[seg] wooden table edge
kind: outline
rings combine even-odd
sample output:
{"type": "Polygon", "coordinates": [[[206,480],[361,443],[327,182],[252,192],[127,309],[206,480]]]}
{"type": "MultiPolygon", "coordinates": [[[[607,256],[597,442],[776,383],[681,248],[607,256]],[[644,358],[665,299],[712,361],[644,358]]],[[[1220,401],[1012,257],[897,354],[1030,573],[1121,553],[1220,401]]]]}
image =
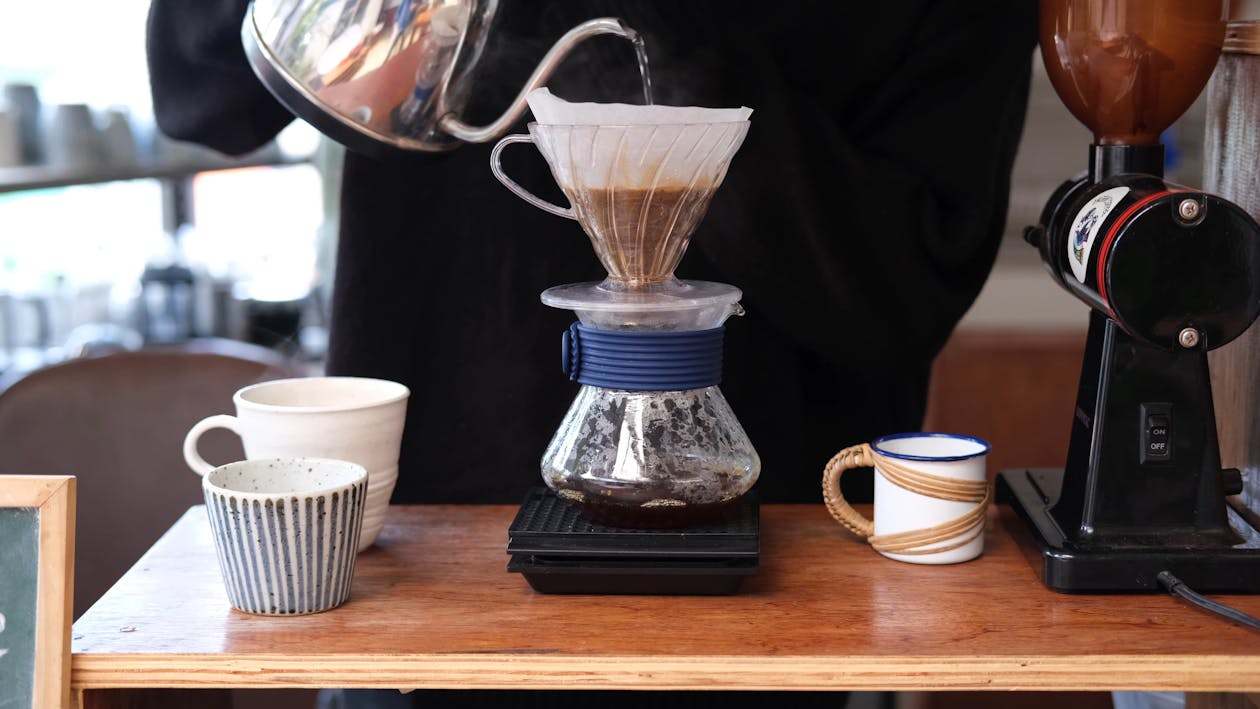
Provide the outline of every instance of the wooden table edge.
{"type": "Polygon", "coordinates": [[[345,655],[308,655],[279,658],[269,655],[182,655],[155,657],[142,654],[73,657],[72,687],[75,691],[120,688],[346,688],[587,689],[824,690],[998,690],[1077,691],[1156,690],[1203,692],[1260,692],[1260,667],[1239,667],[1237,657],[1228,655],[1114,656],[1037,656],[1013,657],[951,656],[920,657],[824,656],[751,657],[731,656],[592,656],[476,653],[420,656],[363,654],[345,655]]]}

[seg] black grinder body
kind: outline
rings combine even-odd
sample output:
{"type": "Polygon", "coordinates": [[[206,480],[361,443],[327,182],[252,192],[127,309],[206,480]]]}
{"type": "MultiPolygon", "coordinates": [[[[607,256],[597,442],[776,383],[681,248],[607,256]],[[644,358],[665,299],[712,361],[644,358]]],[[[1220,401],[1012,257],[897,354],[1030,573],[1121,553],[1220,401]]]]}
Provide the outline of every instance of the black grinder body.
{"type": "Polygon", "coordinates": [[[1157,572],[1167,569],[1208,590],[1260,591],[1260,551],[1231,525],[1225,496],[1242,491],[1240,474],[1221,467],[1206,352],[1238,337],[1260,314],[1260,229],[1247,213],[1227,200],[1166,182],[1162,177],[1162,146],[1093,146],[1090,174],[1068,181],[1052,195],[1038,226],[1027,229],[1025,238],[1039,249],[1049,273],[1061,286],[1092,308],[1066,464],[1063,470],[1009,470],[999,476],[999,496],[1012,502],[1031,528],[1044,560],[1043,581],[1062,591],[1155,590],[1157,572]],[[1238,554],[1253,562],[1238,564],[1238,554]]]}

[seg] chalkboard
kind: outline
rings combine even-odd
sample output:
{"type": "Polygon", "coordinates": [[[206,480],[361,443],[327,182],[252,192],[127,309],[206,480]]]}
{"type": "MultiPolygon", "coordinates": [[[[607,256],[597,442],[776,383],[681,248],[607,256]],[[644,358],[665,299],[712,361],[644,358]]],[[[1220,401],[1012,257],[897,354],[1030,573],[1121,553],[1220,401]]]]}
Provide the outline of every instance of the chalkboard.
{"type": "Polygon", "coordinates": [[[33,693],[35,662],[35,642],[39,546],[39,510],[35,508],[0,509],[0,616],[0,709],[24,709],[33,705],[33,693]]]}
{"type": "Polygon", "coordinates": [[[23,709],[67,706],[69,701],[69,639],[73,560],[74,478],[62,476],[0,476],[0,709],[23,709]]]}

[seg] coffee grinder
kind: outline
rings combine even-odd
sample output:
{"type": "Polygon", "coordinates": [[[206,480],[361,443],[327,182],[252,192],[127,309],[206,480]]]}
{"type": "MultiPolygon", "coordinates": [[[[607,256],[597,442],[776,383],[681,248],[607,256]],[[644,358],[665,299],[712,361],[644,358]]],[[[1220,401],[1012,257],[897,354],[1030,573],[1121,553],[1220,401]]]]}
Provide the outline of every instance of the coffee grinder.
{"type": "Polygon", "coordinates": [[[503,184],[532,205],[579,222],[608,274],[604,281],[556,286],[541,294],[544,305],[575,311],[578,320],[562,336],[562,370],[581,388],[542,456],[541,471],[546,487],[530,495],[509,532],[510,571],[520,571],[536,590],[593,593],[727,593],[757,568],[757,505],[746,494],[758,477],[761,461],[720,388],[724,322],[740,312],[740,289],[728,284],[677,279],[674,272],[749,128],[748,110],[567,103],[540,89],[528,97],[537,122],[529,124],[529,134],[504,137],[491,154],[492,171],[503,184]],[[500,163],[501,150],[515,142],[533,142],[572,206],[561,207],[536,198],[505,174],[500,163]]]}
{"type": "Polygon", "coordinates": [[[1158,590],[1157,575],[1170,571],[1191,587],[1216,592],[1260,592],[1260,535],[1226,500],[1242,491],[1241,473],[1221,467],[1206,353],[1235,339],[1260,315],[1260,228],[1248,214],[1229,201],[1163,180],[1164,149],[1159,136],[1195,100],[1215,66],[1225,36],[1224,2],[1041,0],[1040,49],[1054,88],[1072,113],[1094,132],[1088,172],[1063,184],[1050,198],[1037,225],[1024,232],[1056,282],[1092,308],[1065,469],[1005,469],[998,477],[998,498],[1009,503],[1024,521],[1044,584],[1060,592],[1158,590]]]}

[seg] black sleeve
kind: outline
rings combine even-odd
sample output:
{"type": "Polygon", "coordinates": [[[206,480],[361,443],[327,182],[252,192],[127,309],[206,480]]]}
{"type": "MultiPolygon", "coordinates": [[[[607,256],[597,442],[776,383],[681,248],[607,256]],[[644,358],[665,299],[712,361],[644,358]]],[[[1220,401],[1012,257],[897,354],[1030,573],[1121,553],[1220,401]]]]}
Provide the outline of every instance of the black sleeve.
{"type": "Polygon", "coordinates": [[[199,143],[228,154],[243,154],[264,145],[293,119],[292,114],[275,100],[255,76],[247,63],[241,43],[240,32],[249,0],[153,0],[148,17],[146,46],[154,113],[159,130],[171,138],[199,143]]]}

